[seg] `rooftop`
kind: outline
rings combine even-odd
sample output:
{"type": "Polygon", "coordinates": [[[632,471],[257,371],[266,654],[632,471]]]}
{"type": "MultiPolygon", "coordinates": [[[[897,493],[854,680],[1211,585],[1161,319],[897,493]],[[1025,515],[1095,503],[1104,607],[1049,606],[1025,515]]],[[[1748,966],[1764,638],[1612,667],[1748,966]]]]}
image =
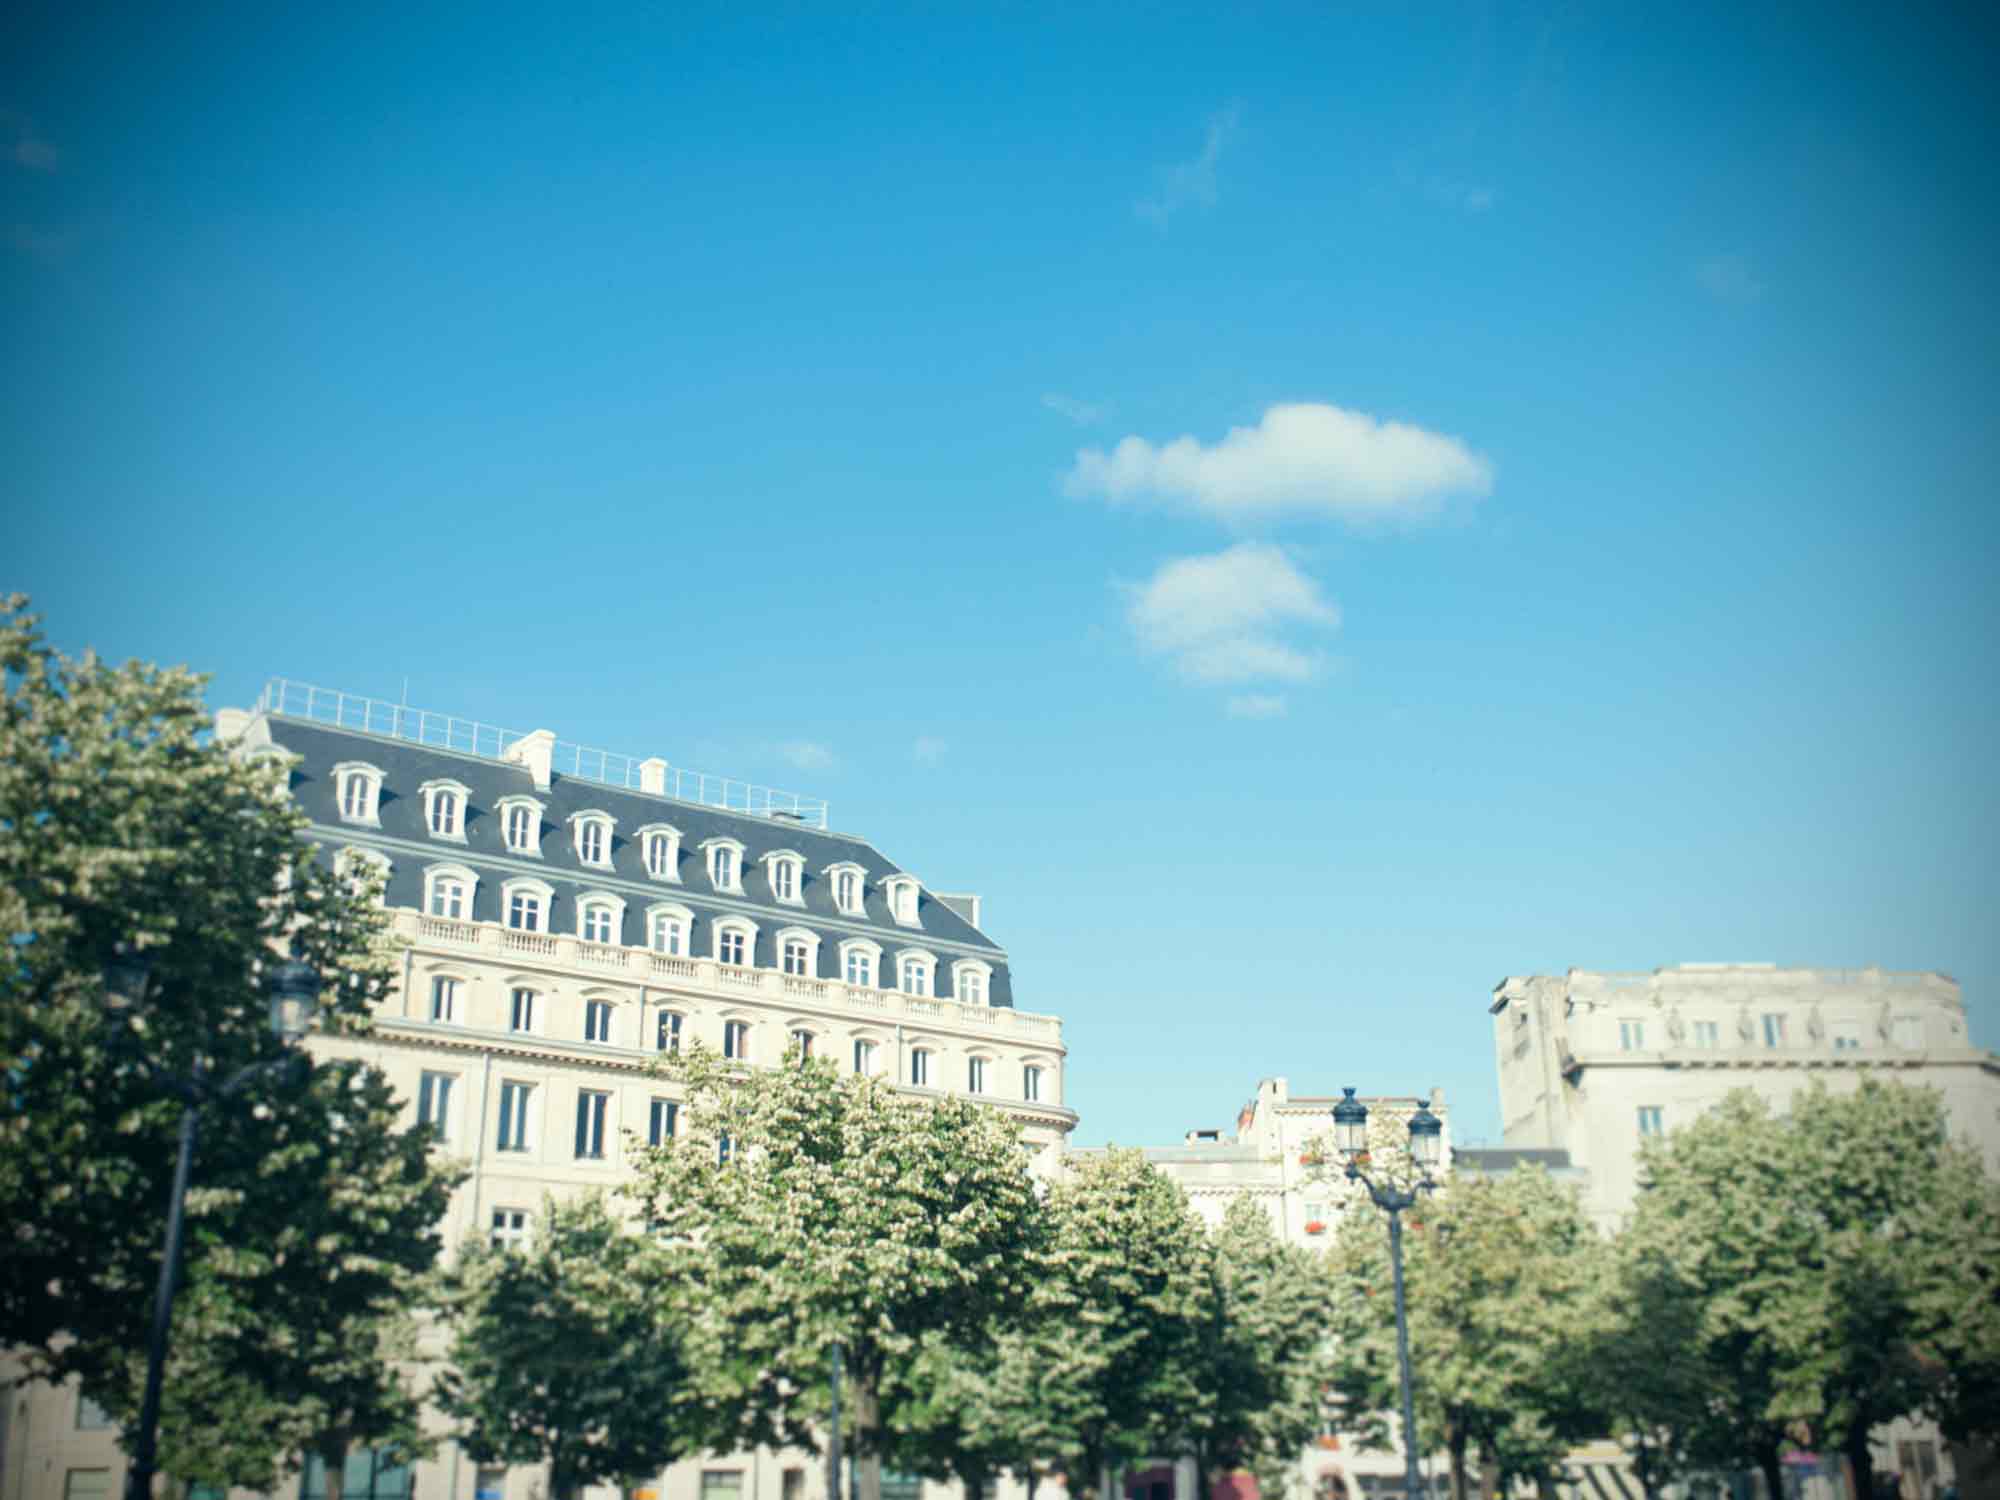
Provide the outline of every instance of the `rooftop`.
{"type": "MultiPolygon", "coordinates": [[[[454,715],[276,677],[267,682],[255,707],[258,712],[325,724],[399,741],[445,749],[497,761],[528,734],[454,715]]],[[[642,790],[642,767],[654,766],[663,778],[660,794],[680,801],[827,829],[829,808],[826,800],[670,765],[660,758],[643,758],[556,739],[552,769],[557,774],[635,791],[642,790]]]]}

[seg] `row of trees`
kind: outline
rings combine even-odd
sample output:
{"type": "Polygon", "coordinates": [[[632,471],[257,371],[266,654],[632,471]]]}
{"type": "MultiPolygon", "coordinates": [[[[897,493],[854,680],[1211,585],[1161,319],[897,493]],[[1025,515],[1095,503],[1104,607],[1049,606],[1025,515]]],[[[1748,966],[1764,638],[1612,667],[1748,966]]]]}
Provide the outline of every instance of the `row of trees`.
{"type": "MultiPolygon", "coordinates": [[[[1860,1496],[1872,1495],[1869,1432],[1903,1414],[1927,1413],[1953,1438],[2000,1436],[2000,1190],[1973,1148],[1953,1141],[1940,1096],[1930,1090],[1864,1080],[1851,1094],[1810,1088],[1780,1115],[1747,1090],[1645,1150],[1637,1208],[1616,1236],[1605,1239],[1586,1221],[1573,1194],[1537,1170],[1493,1180],[1456,1180],[1420,1209],[1406,1244],[1419,1430],[1449,1456],[1455,1500],[1465,1500],[1475,1458],[1488,1492],[1516,1478],[1542,1478],[1572,1445],[1609,1435],[1623,1439],[1649,1494],[1690,1471],[1761,1469],[1771,1495],[1782,1495],[1781,1456],[1789,1449],[1838,1451],[1850,1461],[1860,1496]]],[[[1379,1215],[1349,1214],[1333,1250],[1336,1387],[1353,1413],[1389,1410],[1396,1367],[1386,1311],[1387,1245],[1379,1215]]]]}

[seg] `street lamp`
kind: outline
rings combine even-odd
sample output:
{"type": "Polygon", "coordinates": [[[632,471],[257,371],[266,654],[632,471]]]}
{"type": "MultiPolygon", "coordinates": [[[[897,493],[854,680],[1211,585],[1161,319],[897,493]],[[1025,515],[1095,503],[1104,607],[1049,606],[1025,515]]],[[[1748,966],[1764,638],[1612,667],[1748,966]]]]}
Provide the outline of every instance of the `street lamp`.
{"type": "Polygon", "coordinates": [[[1366,1187],[1372,1201],[1388,1214],[1400,1376],[1403,1433],[1405,1442],[1407,1500],[1419,1500],[1423,1493],[1415,1428],[1401,1239],[1401,1214],[1435,1186],[1430,1175],[1440,1156],[1442,1122],[1422,1104],[1408,1124],[1410,1155],[1423,1174],[1415,1188],[1404,1189],[1370,1179],[1364,1169],[1369,1160],[1367,1137],[1368,1110],[1349,1087],[1332,1110],[1336,1146],[1346,1160],[1345,1174],[1350,1181],[1359,1181],[1366,1187]]]}
{"type": "MultiPolygon", "coordinates": [[[[149,1500],[156,1464],[157,1430],[172,1305],[182,1251],[185,1197],[191,1170],[200,1111],[206,1104],[231,1096],[255,1077],[294,1064],[299,1056],[290,1050],[313,1025],[321,983],[319,973],[310,965],[295,959],[277,964],[264,978],[272,1033],[287,1049],[287,1057],[244,1065],[225,1079],[215,1079],[198,1058],[186,1075],[169,1072],[142,1053],[133,1057],[134,1065],[149,1082],[180,1099],[183,1105],[165,1238],[149,1341],[146,1382],[126,1490],[127,1500],[149,1500]]],[[[141,950],[126,949],[115,956],[104,971],[107,1010],[118,1027],[118,1044],[129,1053],[130,1026],[146,998],[151,978],[151,959],[141,950]]]]}

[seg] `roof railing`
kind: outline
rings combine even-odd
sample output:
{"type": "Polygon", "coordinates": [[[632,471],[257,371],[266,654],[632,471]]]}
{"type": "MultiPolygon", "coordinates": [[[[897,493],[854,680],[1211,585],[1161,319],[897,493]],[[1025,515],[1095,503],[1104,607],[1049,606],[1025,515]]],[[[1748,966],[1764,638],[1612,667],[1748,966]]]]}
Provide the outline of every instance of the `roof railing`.
{"type": "MultiPolygon", "coordinates": [[[[399,741],[452,750],[498,761],[525,733],[458,716],[276,677],[268,680],[256,705],[260,712],[331,725],[399,741]]],[[[821,799],[666,764],[661,794],[676,800],[763,817],[793,821],[822,830],[828,828],[828,803],[821,799]]],[[[557,774],[643,792],[642,758],[557,739],[551,768],[557,774]]]]}

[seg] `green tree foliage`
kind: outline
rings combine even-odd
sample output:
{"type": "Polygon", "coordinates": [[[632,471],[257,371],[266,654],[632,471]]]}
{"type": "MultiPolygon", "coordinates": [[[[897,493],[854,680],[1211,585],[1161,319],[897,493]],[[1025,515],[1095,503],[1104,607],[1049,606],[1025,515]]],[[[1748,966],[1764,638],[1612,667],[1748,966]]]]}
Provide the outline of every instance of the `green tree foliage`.
{"type": "MultiPolygon", "coordinates": [[[[1469,1455],[1478,1452],[1499,1480],[1543,1474],[1572,1443],[1594,1435],[1601,1422],[1588,1399],[1574,1349],[1602,1301],[1596,1290],[1603,1250],[1570,1190],[1536,1167],[1493,1179],[1453,1175],[1406,1216],[1405,1253],[1408,1315],[1419,1439],[1444,1446],[1450,1458],[1454,1500],[1466,1500],[1469,1455]]],[[[1341,1292],[1334,1305],[1338,1344],[1336,1389],[1367,1438],[1383,1440],[1381,1414],[1396,1409],[1400,1400],[1387,1217],[1361,1201],[1345,1214],[1331,1257],[1341,1292]]]]}
{"type": "Polygon", "coordinates": [[[1265,1210],[1250,1197],[1233,1198],[1210,1240],[1213,1289],[1208,1318],[1198,1333],[1199,1380],[1209,1399],[1193,1414],[1185,1439],[1193,1453],[1205,1496],[1219,1469],[1247,1467],[1257,1475],[1263,1494],[1282,1494],[1289,1471],[1318,1432],[1333,1368],[1331,1338],[1333,1284],[1317,1255],[1282,1242],[1265,1210]]]}
{"type": "Polygon", "coordinates": [[[1969,1147],[1951,1142],[1940,1098],[1931,1090],[1865,1080],[1849,1094],[1809,1088],[1782,1117],[1745,1090],[1646,1151],[1638,1205],[1626,1233],[1633,1285],[1650,1302],[1678,1299],[1697,1310],[1686,1354],[1707,1394],[1690,1446],[1708,1462],[1754,1462],[1776,1486],[1782,1452],[1797,1439],[1845,1452],[1861,1493],[1870,1493],[1869,1432],[1901,1414],[1924,1410],[1963,1430],[1974,1425],[2000,1365],[1990,1310],[2000,1287],[1992,1244],[1967,1241],[1964,1226],[1995,1224],[1994,1187],[1969,1147]]]}
{"type": "MultiPolygon", "coordinates": [[[[379,907],[316,860],[277,766],[234,756],[208,737],[199,678],[180,670],[70,658],[51,650],[18,595],[0,605],[0,927],[10,938],[0,962],[0,1213],[0,1319],[37,1378],[81,1377],[86,1390],[129,1423],[136,1406],[182,1107],[152,1073],[219,1078],[284,1056],[270,1028],[259,972],[289,945],[330,980],[321,1002],[327,1031],[360,1031],[392,975],[379,907]],[[151,987],[133,1015],[115,1016],[105,1006],[104,967],[125,944],[151,957],[151,987]]],[[[398,1132],[395,1101],[378,1077],[347,1064],[321,1063],[308,1080],[275,1065],[205,1112],[195,1170],[162,1456],[191,1476],[259,1482],[302,1433],[344,1423],[372,1441],[404,1427],[393,1371],[365,1353],[407,1304],[410,1276],[428,1266],[450,1177],[429,1167],[425,1132],[398,1132]]]]}
{"type": "Polygon", "coordinates": [[[510,1250],[475,1242],[443,1281],[439,1308],[450,1333],[450,1362],[434,1389],[439,1408],[459,1424],[459,1442],[478,1463],[547,1464],[553,1500],[570,1500],[582,1486],[650,1477],[698,1445],[688,1418],[680,1322],[674,1314],[666,1252],[613,1216],[599,1197],[590,1196],[565,1204],[548,1201],[527,1247],[510,1250]]]}
{"type": "Polygon", "coordinates": [[[926,1356],[926,1339],[976,1351],[1030,1293],[1037,1200],[1016,1127],[996,1110],[971,1101],[914,1099],[876,1078],[842,1077],[823,1059],[766,1070],[744,1070],[695,1047],[670,1065],[685,1090],[680,1136],[642,1153],[632,1194],[667,1250],[686,1317],[691,1401],[698,1403],[707,1445],[814,1444],[826,1410],[829,1352],[841,1343],[849,1380],[843,1406],[864,1465],[864,1488],[879,1484],[879,1460],[930,1465],[947,1442],[936,1428],[944,1407],[929,1413],[927,1437],[903,1446],[884,1416],[884,1398],[911,1389],[910,1371],[926,1356]]]}

